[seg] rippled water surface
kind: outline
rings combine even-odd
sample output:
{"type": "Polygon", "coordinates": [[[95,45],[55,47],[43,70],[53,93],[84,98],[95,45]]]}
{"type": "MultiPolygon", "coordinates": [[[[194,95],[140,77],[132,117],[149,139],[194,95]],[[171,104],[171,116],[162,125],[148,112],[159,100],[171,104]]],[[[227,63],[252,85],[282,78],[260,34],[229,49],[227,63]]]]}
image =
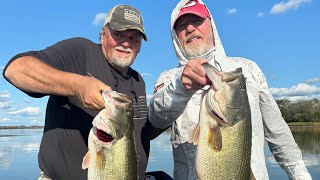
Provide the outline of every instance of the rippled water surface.
{"type": "MultiPolygon", "coordinates": [[[[33,180],[37,179],[39,172],[37,160],[37,155],[42,135],[42,129],[16,129],[12,130],[0,130],[0,180],[33,180]]],[[[314,128],[308,127],[304,128],[298,127],[300,128],[291,128],[293,134],[296,141],[303,153],[303,158],[308,169],[314,179],[320,179],[320,127],[314,128]]],[[[147,171],[163,171],[172,176],[173,167],[172,158],[172,148],[169,140],[170,136],[170,132],[165,132],[151,142],[150,160],[148,166],[147,171]]],[[[287,175],[285,173],[279,166],[274,159],[267,146],[265,148],[266,161],[270,179],[287,179],[287,175]]]]}

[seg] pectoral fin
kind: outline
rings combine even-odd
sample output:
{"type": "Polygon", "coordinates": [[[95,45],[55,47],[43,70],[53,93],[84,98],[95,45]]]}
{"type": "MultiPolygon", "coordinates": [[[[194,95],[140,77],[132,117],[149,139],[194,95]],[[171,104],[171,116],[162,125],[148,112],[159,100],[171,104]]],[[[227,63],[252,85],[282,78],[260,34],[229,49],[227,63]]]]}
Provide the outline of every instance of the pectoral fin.
{"type": "Polygon", "coordinates": [[[200,125],[198,124],[194,130],[192,132],[189,137],[188,142],[193,144],[196,145],[197,145],[199,141],[200,131],[200,125]]]}
{"type": "Polygon", "coordinates": [[[208,136],[208,145],[212,150],[216,151],[220,151],[222,148],[222,136],[221,131],[219,126],[217,125],[218,126],[213,126],[209,127],[208,136]]]}
{"type": "Polygon", "coordinates": [[[89,167],[90,157],[89,150],[83,158],[82,167],[82,169],[87,169],[89,167]]]}
{"type": "Polygon", "coordinates": [[[96,167],[100,169],[98,170],[103,170],[105,167],[105,156],[103,152],[104,151],[99,151],[98,153],[97,151],[96,158],[96,162],[95,160],[96,164],[96,167]]]}

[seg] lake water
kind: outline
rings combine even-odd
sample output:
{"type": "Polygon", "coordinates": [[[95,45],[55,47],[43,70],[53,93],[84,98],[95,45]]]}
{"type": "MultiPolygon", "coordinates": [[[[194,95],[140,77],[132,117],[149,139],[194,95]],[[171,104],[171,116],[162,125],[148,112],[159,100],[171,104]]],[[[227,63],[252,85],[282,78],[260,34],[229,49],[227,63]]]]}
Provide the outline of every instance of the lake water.
{"type": "MultiPolygon", "coordinates": [[[[39,174],[39,170],[37,160],[37,155],[42,135],[42,129],[17,129],[13,130],[0,130],[0,180],[36,180],[39,174]]],[[[320,127],[308,127],[304,128],[298,127],[300,128],[291,128],[292,132],[297,143],[301,149],[303,154],[303,159],[309,171],[314,179],[320,179],[320,127]]],[[[150,160],[147,171],[156,171],[161,170],[172,176],[173,167],[172,156],[172,148],[169,140],[170,136],[170,132],[165,132],[151,142],[150,160]]],[[[275,161],[267,146],[265,148],[265,153],[270,180],[287,179],[287,175],[286,174],[275,161]]]]}

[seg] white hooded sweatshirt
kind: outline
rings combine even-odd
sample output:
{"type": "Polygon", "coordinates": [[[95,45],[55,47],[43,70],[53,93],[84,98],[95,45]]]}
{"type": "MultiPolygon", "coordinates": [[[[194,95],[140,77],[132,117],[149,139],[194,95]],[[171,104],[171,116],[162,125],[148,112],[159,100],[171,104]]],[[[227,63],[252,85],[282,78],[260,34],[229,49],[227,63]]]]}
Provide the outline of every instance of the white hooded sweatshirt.
{"type": "MultiPolygon", "coordinates": [[[[244,58],[238,57],[227,57],[217,31],[212,15],[208,9],[210,14],[215,46],[212,50],[202,56],[194,58],[201,58],[206,59],[213,65],[223,71],[232,71],[239,67],[243,68],[243,73],[246,79],[247,91],[251,110],[252,124],[252,145],[251,168],[256,179],[269,179],[265,162],[264,149],[265,140],[267,141],[270,149],[280,166],[285,170],[288,175],[289,179],[300,179],[306,180],[311,178],[302,159],[302,154],[293,137],[289,128],[283,118],[279,109],[268,88],[265,76],[260,69],[254,62],[244,58]]],[[[164,128],[172,126],[171,140],[173,145],[174,171],[174,179],[178,180],[197,179],[195,168],[195,158],[196,146],[188,143],[189,135],[199,122],[200,101],[203,90],[200,90],[194,93],[185,89],[181,81],[181,74],[188,60],[183,50],[176,35],[173,25],[180,10],[190,0],[182,0],[177,5],[173,11],[171,17],[171,34],[174,46],[179,63],[178,67],[161,73],[154,86],[156,92],[151,99],[149,106],[149,120],[156,128],[164,128]]],[[[199,3],[204,4],[201,0],[198,0],[199,3]]]]}

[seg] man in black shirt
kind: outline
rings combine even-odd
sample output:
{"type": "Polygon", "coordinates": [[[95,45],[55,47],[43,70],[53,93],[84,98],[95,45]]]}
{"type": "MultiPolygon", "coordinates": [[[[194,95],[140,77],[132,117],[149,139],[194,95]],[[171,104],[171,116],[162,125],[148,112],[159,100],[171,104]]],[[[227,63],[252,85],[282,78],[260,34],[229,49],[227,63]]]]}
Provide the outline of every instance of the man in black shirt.
{"type": "Polygon", "coordinates": [[[44,132],[40,147],[38,158],[39,166],[42,172],[41,176],[50,179],[87,179],[87,171],[82,169],[82,160],[88,149],[87,145],[88,135],[91,128],[93,119],[104,106],[104,102],[101,92],[105,90],[112,90],[123,93],[133,98],[134,102],[134,127],[135,141],[138,159],[138,172],[140,179],[143,179],[147,164],[152,129],[147,121],[147,110],[145,84],[140,74],[130,67],[140,50],[142,38],[147,41],[147,37],[144,31],[143,20],[139,11],[133,7],[126,5],[118,5],[109,11],[101,32],[100,45],[87,39],[81,38],[74,38],[61,41],[43,50],[26,52],[17,55],[10,60],[3,71],[3,76],[12,84],[29,95],[37,98],[49,95],[46,112],[44,132]]]}

